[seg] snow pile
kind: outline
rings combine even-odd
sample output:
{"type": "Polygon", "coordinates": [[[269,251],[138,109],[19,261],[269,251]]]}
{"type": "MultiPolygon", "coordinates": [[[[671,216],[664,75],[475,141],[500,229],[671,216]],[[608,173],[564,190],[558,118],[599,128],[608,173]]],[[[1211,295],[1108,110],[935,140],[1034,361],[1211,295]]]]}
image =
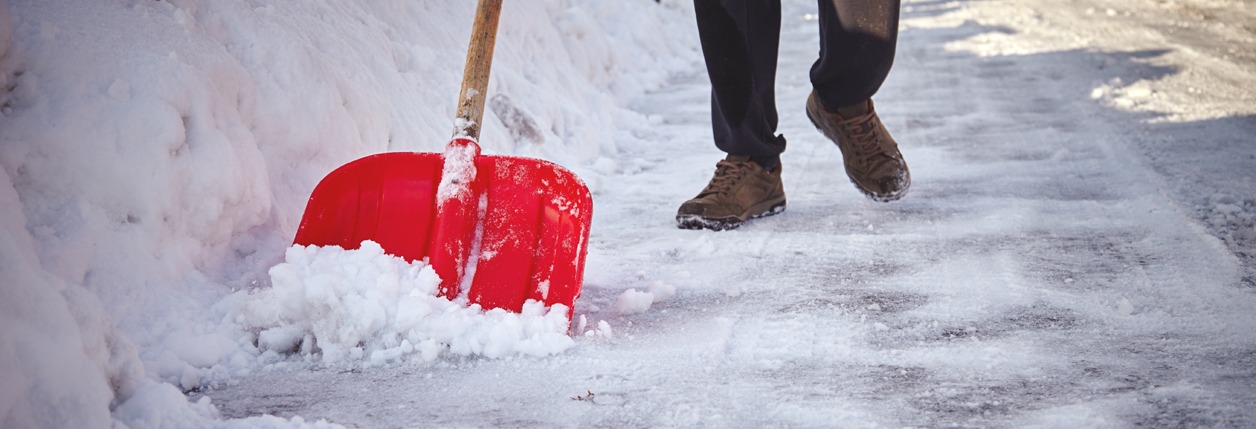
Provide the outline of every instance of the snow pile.
{"type": "MultiPolygon", "coordinates": [[[[172,428],[206,427],[221,416],[207,397],[193,403],[175,386],[145,378],[145,371],[134,345],[116,330],[100,299],[82,286],[73,285],[43,271],[34,255],[34,242],[20,228],[27,220],[15,204],[0,204],[0,232],[3,238],[0,242],[0,334],[0,426],[7,428],[91,428],[95,427],[172,428]],[[113,426],[114,419],[127,424],[113,426]]],[[[281,419],[270,415],[220,423],[219,427],[258,428],[321,428],[340,427],[323,421],[307,422],[303,418],[281,419]]],[[[14,188],[7,175],[0,175],[0,201],[17,201],[14,188]]]]}
{"type": "Polygon", "coordinates": [[[484,311],[477,305],[468,306],[465,299],[450,300],[437,296],[440,279],[431,267],[421,262],[408,263],[403,259],[385,254],[378,244],[366,240],[358,250],[345,250],[338,247],[294,246],[288,249],[285,262],[269,270],[273,286],[253,293],[243,291],[228,299],[237,309],[230,319],[241,328],[257,334],[254,340],[264,361],[274,361],[287,354],[298,354],[311,360],[331,365],[360,362],[367,367],[408,360],[435,361],[441,354],[476,355],[494,358],[518,354],[544,356],[563,352],[574,344],[568,334],[567,307],[558,304],[546,310],[543,303],[532,301],[526,303],[521,314],[498,309],[484,311]]]}
{"type": "MultiPolygon", "coordinates": [[[[467,1],[377,2],[360,0],[325,3],[296,2],[0,0],[0,169],[0,299],[0,380],[0,419],[5,425],[70,427],[163,426],[154,416],[213,416],[180,399],[177,387],[148,382],[158,379],[184,387],[244,374],[272,355],[223,329],[222,318],[237,300],[291,319],[260,321],[240,310],[273,348],[328,319],[265,308],[263,295],[242,299],[232,291],[271,287],[266,271],[284,258],[311,190],[331,170],[361,156],[388,151],[441,151],[448,139],[474,6],[467,1]],[[147,400],[121,407],[139,392],[160,396],[170,392],[175,400],[147,400]]],[[[484,152],[544,157],[578,171],[595,190],[600,176],[614,172],[617,130],[649,123],[621,106],[630,98],[664,83],[673,71],[691,69],[696,44],[675,34],[692,30],[690,12],[675,3],[552,0],[505,3],[489,89],[495,100],[483,123],[484,152]]],[[[529,319],[511,320],[488,313],[479,322],[451,323],[449,332],[401,332],[419,322],[391,319],[396,345],[378,332],[350,345],[352,335],[310,341],[319,359],[348,359],[358,346],[368,364],[376,351],[386,361],[413,338],[414,358],[423,358],[423,340],[449,341],[450,353],[545,353],[565,347],[545,342],[500,341],[517,330],[534,329],[529,319]],[[484,327],[500,321],[502,333],[484,327]]],[[[353,290],[323,289],[325,299],[367,299],[353,290]]],[[[305,294],[316,277],[280,277],[301,283],[305,294]]],[[[415,317],[401,306],[375,314],[415,317]]]]}
{"type": "MultiPolygon", "coordinates": [[[[210,399],[205,397],[190,403],[185,395],[172,385],[144,379],[138,381],[138,387],[129,400],[114,407],[113,414],[115,418],[126,423],[130,428],[189,428],[210,427],[228,429],[234,428],[247,429],[292,428],[307,429],[343,428],[343,426],[320,419],[311,423],[298,416],[288,419],[266,415],[228,421],[220,421],[221,415],[210,399]]],[[[105,424],[108,419],[92,420],[86,425],[69,425],[56,427],[88,427],[105,424]]],[[[57,412],[62,415],[75,415],[60,408],[57,412]]]]}
{"type": "MultiPolygon", "coordinates": [[[[0,421],[6,427],[33,427],[39,422],[59,427],[89,427],[93,421],[109,420],[108,406],[115,396],[128,397],[140,372],[139,361],[132,346],[113,332],[100,301],[81,287],[70,285],[39,270],[39,261],[32,257],[34,243],[19,230],[25,218],[15,205],[0,204],[0,218],[15,221],[1,224],[4,239],[0,241],[0,273],[5,277],[0,286],[0,372],[4,379],[0,393],[0,421]],[[62,413],[63,408],[82,410],[78,413],[62,413]]],[[[0,175],[0,199],[16,200],[8,175],[0,175]]]]}

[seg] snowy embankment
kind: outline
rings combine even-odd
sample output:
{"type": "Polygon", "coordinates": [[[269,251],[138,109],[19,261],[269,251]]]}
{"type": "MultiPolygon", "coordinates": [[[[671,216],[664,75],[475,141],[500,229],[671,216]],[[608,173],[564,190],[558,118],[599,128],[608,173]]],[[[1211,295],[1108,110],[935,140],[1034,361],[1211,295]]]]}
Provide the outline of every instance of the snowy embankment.
{"type": "MultiPolygon", "coordinates": [[[[190,405],[180,391],[291,359],[355,365],[385,362],[406,354],[431,361],[441,352],[488,355],[553,353],[569,346],[565,316],[530,308],[524,316],[467,312],[430,299],[406,308],[404,302],[429,293],[431,271],[375,254],[333,255],[313,249],[290,249],[282,261],[311,188],[330,170],[359,156],[386,151],[439,151],[448,139],[473,9],[467,1],[286,3],[256,2],[0,0],[0,180],[0,375],[0,419],[6,427],[109,427],[116,421],[135,428],[206,423],[218,413],[206,399],[190,405]],[[317,258],[360,262],[379,271],[319,272],[317,258]],[[368,275],[394,287],[386,293],[354,281],[368,275]],[[313,335],[330,339],[316,355],[308,340],[313,335]]],[[[672,43],[690,12],[675,4],[554,0],[542,2],[506,2],[498,38],[489,105],[481,138],[485,152],[539,156],[573,168],[597,192],[603,176],[615,171],[613,131],[649,120],[620,106],[641,92],[659,87],[674,70],[694,68],[693,43],[672,43]]],[[[304,422],[262,418],[245,423],[265,426],[304,422]]]]}

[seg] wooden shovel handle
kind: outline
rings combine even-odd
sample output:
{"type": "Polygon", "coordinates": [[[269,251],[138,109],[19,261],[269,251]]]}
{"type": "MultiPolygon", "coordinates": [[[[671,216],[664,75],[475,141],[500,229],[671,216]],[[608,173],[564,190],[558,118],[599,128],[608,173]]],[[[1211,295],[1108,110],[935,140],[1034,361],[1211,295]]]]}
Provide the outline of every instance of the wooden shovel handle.
{"type": "Polygon", "coordinates": [[[478,140],[486,99],[486,91],[489,78],[502,0],[479,0],[468,49],[461,90],[459,95],[454,134],[455,138],[464,136],[478,140]]]}

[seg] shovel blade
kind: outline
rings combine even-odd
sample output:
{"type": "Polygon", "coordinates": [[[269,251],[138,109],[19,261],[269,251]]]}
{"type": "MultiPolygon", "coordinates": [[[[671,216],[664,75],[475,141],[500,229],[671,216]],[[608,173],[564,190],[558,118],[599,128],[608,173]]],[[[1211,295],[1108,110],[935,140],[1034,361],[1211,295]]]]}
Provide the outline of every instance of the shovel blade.
{"type": "MultiPolygon", "coordinates": [[[[441,278],[441,295],[453,299],[465,293],[471,304],[520,312],[526,299],[567,306],[569,319],[581,288],[592,213],[592,200],[586,185],[570,171],[544,160],[510,156],[482,155],[475,157],[476,175],[469,192],[441,202],[437,197],[445,159],[438,153],[382,153],[355,160],[330,173],[314,190],[293,243],[301,245],[337,246],[355,250],[363,240],[374,240],[388,253],[411,261],[426,259],[441,278]]],[[[449,144],[474,145],[469,139],[458,139],[449,144]]]]}

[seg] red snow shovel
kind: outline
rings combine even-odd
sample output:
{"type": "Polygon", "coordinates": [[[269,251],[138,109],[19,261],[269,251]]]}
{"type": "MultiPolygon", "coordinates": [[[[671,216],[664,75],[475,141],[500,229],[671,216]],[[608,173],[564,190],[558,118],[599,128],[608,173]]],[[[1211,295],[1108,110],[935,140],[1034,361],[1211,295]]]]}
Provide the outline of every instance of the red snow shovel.
{"type": "Polygon", "coordinates": [[[293,243],[301,245],[339,246],[355,250],[363,240],[376,241],[388,253],[412,261],[426,259],[441,278],[440,295],[452,299],[465,293],[471,304],[520,312],[526,299],[567,306],[569,318],[581,288],[593,204],[586,185],[570,171],[544,160],[510,156],[481,155],[477,144],[500,9],[502,0],[479,0],[467,57],[453,138],[447,145],[444,154],[399,152],[370,155],[339,167],[322,180],[312,193],[293,243]]]}

